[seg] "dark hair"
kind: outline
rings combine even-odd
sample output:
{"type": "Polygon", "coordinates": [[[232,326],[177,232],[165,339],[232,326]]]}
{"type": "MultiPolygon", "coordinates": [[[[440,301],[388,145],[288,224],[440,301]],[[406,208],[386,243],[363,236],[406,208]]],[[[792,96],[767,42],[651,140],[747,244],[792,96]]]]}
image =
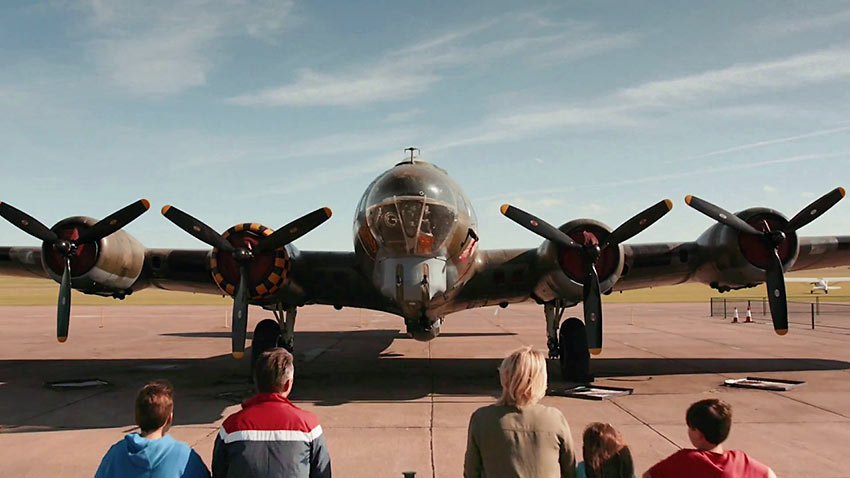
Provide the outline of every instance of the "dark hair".
{"type": "Polygon", "coordinates": [[[585,465],[585,470],[587,478],[632,478],[634,474],[634,465],[630,451],[619,432],[610,425],[598,422],[589,424],[583,433],[583,458],[585,465]]]}
{"type": "Polygon", "coordinates": [[[700,431],[708,442],[717,445],[725,441],[729,434],[731,428],[732,416],[731,406],[727,403],[718,399],[707,399],[693,403],[688,409],[686,415],[686,422],[689,427],[700,431]]]}
{"type": "Polygon", "coordinates": [[[283,391],[287,381],[292,380],[294,375],[294,370],[293,357],[285,348],[273,348],[264,352],[258,357],[254,367],[254,382],[259,393],[278,393],[283,391]]]}
{"type": "Polygon", "coordinates": [[[143,432],[150,432],[156,430],[164,425],[173,411],[173,386],[166,380],[157,380],[148,383],[139,391],[135,401],[135,422],[143,432]]]}

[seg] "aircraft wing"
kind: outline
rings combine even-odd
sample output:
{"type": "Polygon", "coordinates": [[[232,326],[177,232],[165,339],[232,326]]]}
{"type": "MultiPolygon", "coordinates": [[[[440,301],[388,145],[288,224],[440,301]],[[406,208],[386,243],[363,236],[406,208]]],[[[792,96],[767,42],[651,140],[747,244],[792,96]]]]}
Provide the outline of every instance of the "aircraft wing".
{"type": "Polygon", "coordinates": [[[13,276],[31,278],[50,278],[42,266],[41,256],[42,252],[40,247],[0,247],[0,275],[5,276],[13,276]]]}
{"type": "MultiPolygon", "coordinates": [[[[286,304],[301,305],[315,304],[332,305],[338,307],[356,307],[394,312],[392,305],[379,294],[369,278],[365,277],[357,266],[356,257],[353,252],[300,251],[288,245],[289,261],[285,280],[278,291],[267,298],[251,302],[272,307],[279,301],[286,304]]],[[[151,286],[169,290],[189,291],[203,293],[223,294],[214,281],[209,265],[210,250],[150,250],[148,264],[159,263],[159,268],[149,267],[146,278],[151,286]]]]}
{"type": "MultiPolygon", "coordinates": [[[[713,257],[711,248],[697,242],[669,243],[624,245],[626,260],[623,275],[612,290],[628,290],[697,281],[710,283],[705,277],[712,275],[722,284],[724,276],[731,278],[738,272],[732,268],[724,270],[720,261],[726,261],[726,257],[713,257]],[[699,274],[708,270],[712,273],[699,274]]],[[[805,236],[799,238],[800,249],[798,258],[789,270],[794,271],[844,266],[850,266],[850,236],[805,236]]],[[[786,281],[815,282],[819,280],[815,278],[786,278],[786,281]]],[[[848,278],[826,278],[831,282],[848,278]]]]}
{"type": "MultiPolygon", "coordinates": [[[[354,252],[335,252],[299,251],[293,247],[288,247],[291,256],[287,275],[288,279],[272,299],[251,302],[260,305],[270,305],[278,300],[295,305],[322,304],[343,307],[357,307],[394,312],[393,308],[374,288],[371,281],[362,274],[356,264],[356,258],[354,252]]],[[[218,295],[224,294],[213,279],[209,264],[210,250],[148,249],[144,251],[144,262],[139,277],[132,283],[131,290],[136,291],[151,287],[167,290],[218,295]]],[[[52,279],[42,264],[42,251],[40,247],[0,247],[0,276],[14,276],[18,277],[52,279]]]]}
{"type": "MultiPolygon", "coordinates": [[[[547,251],[546,243],[536,249],[489,250],[481,251],[474,277],[466,284],[458,297],[458,308],[465,308],[515,302],[531,299],[546,301],[557,299],[574,304],[580,302],[582,297],[580,284],[576,283],[571,287],[563,287],[565,281],[556,279],[559,275],[565,279],[555,256],[547,251]]],[[[711,247],[695,242],[623,244],[623,271],[609,290],[622,291],[673,285],[689,282],[701,282],[716,288],[732,281],[738,272],[734,269],[723,269],[721,262],[726,259],[713,256],[711,247]]],[[[815,237],[799,237],[800,250],[798,258],[790,270],[803,270],[829,267],[850,266],[850,236],[819,236],[815,237]]],[[[765,280],[758,277],[741,286],[757,285],[765,280]]],[[[831,282],[849,278],[827,278],[831,282]]]]}

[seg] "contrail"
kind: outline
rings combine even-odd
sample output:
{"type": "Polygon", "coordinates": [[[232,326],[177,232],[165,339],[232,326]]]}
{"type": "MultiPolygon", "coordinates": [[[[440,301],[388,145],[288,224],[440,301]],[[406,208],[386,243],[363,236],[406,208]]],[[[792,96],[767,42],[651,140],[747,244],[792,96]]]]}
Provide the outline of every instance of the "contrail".
{"type": "Polygon", "coordinates": [[[813,137],[822,136],[845,131],[850,131],[850,125],[836,128],[811,132],[799,135],[762,141],[746,144],[689,157],[669,162],[677,162],[710,157],[757,148],[770,145],[784,143],[813,137]]]}

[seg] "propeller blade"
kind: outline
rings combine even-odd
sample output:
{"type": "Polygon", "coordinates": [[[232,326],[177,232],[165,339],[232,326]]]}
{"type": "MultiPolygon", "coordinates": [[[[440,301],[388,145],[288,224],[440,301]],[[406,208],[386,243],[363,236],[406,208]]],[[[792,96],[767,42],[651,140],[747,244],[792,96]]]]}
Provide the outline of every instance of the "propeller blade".
{"type": "Polygon", "coordinates": [[[582,249],[582,247],[566,234],[548,223],[537,217],[511,205],[503,204],[500,209],[503,215],[529,230],[542,237],[563,246],[578,249],[582,249]]]}
{"type": "Polygon", "coordinates": [[[240,279],[236,294],[234,298],[234,303],[232,317],[232,354],[234,358],[241,359],[244,354],[246,334],[247,332],[247,310],[248,306],[247,289],[247,267],[244,265],[240,265],[240,279]]]}
{"type": "Polygon", "coordinates": [[[58,237],[55,233],[40,222],[27,214],[8,204],[0,202],[0,215],[8,221],[17,227],[30,235],[35,237],[45,242],[51,243],[56,241],[58,237]]]}
{"type": "Polygon", "coordinates": [[[770,309],[775,331],[779,335],[785,335],[788,331],[788,317],[786,295],[786,289],[781,261],[775,248],[770,255],[767,270],[766,284],[768,295],[770,309]]]}
{"type": "Polygon", "coordinates": [[[233,252],[235,249],[233,245],[214,230],[204,223],[175,207],[170,205],[165,205],[161,211],[164,216],[176,225],[194,237],[211,246],[227,252],[233,252]]]}
{"type": "Polygon", "coordinates": [[[145,199],[140,199],[99,221],[91,227],[83,231],[75,242],[78,243],[93,242],[110,235],[127,225],[149,209],[150,205],[149,201],[145,199]]]}
{"type": "Polygon", "coordinates": [[[323,207],[305,215],[276,230],[273,234],[262,239],[254,250],[255,253],[259,253],[277,249],[286,245],[306,234],[324,222],[331,217],[332,213],[331,209],[327,207],[323,207]]]}
{"type": "Polygon", "coordinates": [[[646,209],[625,222],[612,232],[607,238],[603,247],[610,245],[615,245],[624,242],[638,234],[647,228],[666,214],[672,209],[673,205],[671,200],[665,199],[646,209]]]}
{"type": "Polygon", "coordinates": [[[584,281],[583,300],[584,315],[588,341],[588,348],[591,354],[597,355],[601,353],[602,343],[602,314],[600,288],[597,272],[594,263],[588,263],[588,271],[584,281]]]}
{"type": "Polygon", "coordinates": [[[60,343],[64,343],[67,339],[69,330],[71,298],[70,263],[70,257],[65,256],[65,265],[60,285],[57,312],[57,339],[60,343]]]}
{"type": "Polygon", "coordinates": [[[685,202],[690,206],[717,221],[741,232],[762,236],[763,232],[759,231],[735,215],[717,206],[692,195],[685,196],[685,202]]]}
{"type": "Polygon", "coordinates": [[[785,232],[792,232],[805,226],[824,213],[844,197],[845,191],[842,187],[838,187],[813,202],[795,215],[789,222],[784,229],[785,232]]]}

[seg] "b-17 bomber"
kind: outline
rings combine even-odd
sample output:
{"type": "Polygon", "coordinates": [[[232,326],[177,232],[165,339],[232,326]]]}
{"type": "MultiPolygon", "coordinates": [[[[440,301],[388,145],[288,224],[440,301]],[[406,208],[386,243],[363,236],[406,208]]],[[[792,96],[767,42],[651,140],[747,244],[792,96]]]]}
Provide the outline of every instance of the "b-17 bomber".
{"type": "Polygon", "coordinates": [[[240,223],[220,233],[172,204],[160,209],[168,220],[209,247],[197,249],[147,249],[122,228],[148,210],[151,204],[144,198],[100,220],[79,216],[63,219],[50,228],[6,202],[0,203],[0,216],[43,243],[35,247],[0,247],[0,275],[40,277],[60,283],[57,318],[57,338],[63,343],[69,335],[71,290],[119,299],[148,287],[233,297],[232,354],[239,359],[245,352],[249,304],[273,311],[277,321],[262,320],[254,331],[252,354],[278,344],[294,349],[296,308],[314,304],[371,309],[401,316],[409,335],[422,342],[438,337],[443,321],[454,312],[472,308],[532,301],[543,306],[550,358],[559,358],[564,379],[579,381],[591,380],[590,354],[600,354],[603,344],[603,313],[600,294],[697,281],[722,292],[766,283],[774,330],[782,336],[789,331],[784,272],[850,264],[850,236],[799,236],[797,232],[841,200],[846,192],[839,186],[805,207],[790,219],[776,210],[756,206],[733,214],[703,199],[687,195],[684,203],[717,221],[694,241],[678,243],[626,243],[669,213],[674,202],[663,198],[614,229],[594,219],[573,219],[557,228],[529,212],[505,203],[500,210],[504,216],[544,239],[534,248],[489,250],[480,248],[477,220],[469,199],[443,169],[415,157],[414,148],[409,148],[410,157],[379,175],[367,187],[355,210],[352,252],[299,251],[292,243],[330,218],[332,210],[323,206],[275,230],[258,223],[240,223]],[[562,320],[564,310],[582,303],[584,317],[562,320]]]}

